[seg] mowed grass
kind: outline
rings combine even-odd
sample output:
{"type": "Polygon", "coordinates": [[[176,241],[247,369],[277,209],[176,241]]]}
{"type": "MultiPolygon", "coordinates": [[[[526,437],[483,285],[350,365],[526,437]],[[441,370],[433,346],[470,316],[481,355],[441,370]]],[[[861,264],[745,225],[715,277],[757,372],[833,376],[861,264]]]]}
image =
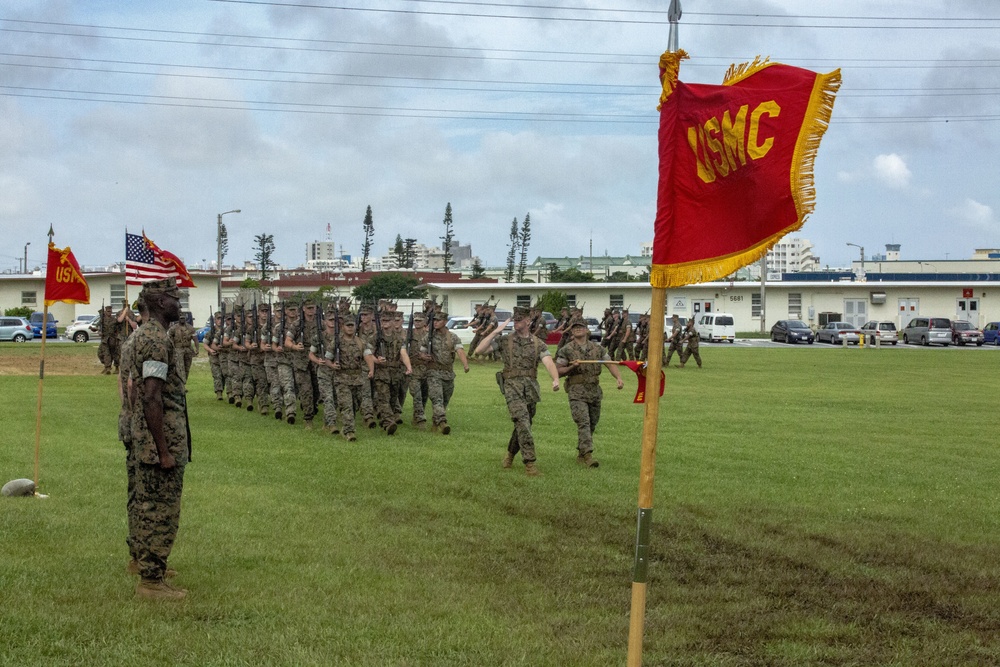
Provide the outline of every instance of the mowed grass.
{"type": "MultiPolygon", "coordinates": [[[[124,453],[116,438],[117,401],[112,376],[52,376],[45,379],[40,483],[48,499],[0,499],[0,665],[621,665],[626,658],[643,408],[632,405],[634,375],[618,393],[606,373],[604,413],[596,437],[597,471],[575,464],[575,433],[564,394],[545,393],[534,427],[542,478],[527,479],[519,462],[508,472],[499,467],[511,426],[489,364],[474,364],[470,375],[459,374],[450,412],[451,436],[414,432],[407,423],[394,438],[364,430],[356,443],[286,425],[215,401],[206,364],[195,363],[189,397],[195,457],[186,474],[181,530],[171,561],[190,597],[181,603],[147,603],[133,598],[134,579],[125,574],[124,453]]],[[[1000,503],[996,396],[992,381],[1000,356],[989,350],[738,349],[703,345],[704,368],[667,369],[667,390],[661,405],[644,654],[646,665],[1000,665],[1000,503]]],[[[32,475],[37,375],[2,377],[1,481],[32,475]]],[[[38,354],[29,346],[4,346],[0,354],[38,354]]],[[[62,354],[96,355],[96,346],[84,344],[62,354]]]]}

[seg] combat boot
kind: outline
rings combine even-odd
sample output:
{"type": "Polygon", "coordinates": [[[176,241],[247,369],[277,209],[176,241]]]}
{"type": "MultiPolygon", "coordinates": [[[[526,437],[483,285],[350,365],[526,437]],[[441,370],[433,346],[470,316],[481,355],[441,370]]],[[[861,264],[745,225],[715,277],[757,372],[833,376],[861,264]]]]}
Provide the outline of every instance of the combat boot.
{"type": "Polygon", "coordinates": [[[235,402],[235,397],[233,396],[229,396],[228,402],[231,404],[234,404],[235,402]]]}
{"type": "Polygon", "coordinates": [[[513,455],[508,451],[503,460],[502,461],[502,468],[506,469],[510,469],[512,467],[513,459],[513,455]]]}
{"type": "Polygon", "coordinates": [[[357,439],[355,433],[351,432],[352,433],[344,433],[343,435],[346,441],[351,442],[355,442],[357,439]]]}
{"type": "Polygon", "coordinates": [[[281,420],[283,415],[281,410],[276,410],[274,414],[276,420],[281,420]]]}
{"type": "Polygon", "coordinates": [[[252,400],[247,404],[247,411],[249,412],[253,412],[254,410],[254,406],[252,400]]]}
{"type": "Polygon", "coordinates": [[[394,435],[397,429],[395,422],[391,422],[388,426],[385,427],[386,434],[390,436],[394,435]]]}
{"type": "Polygon", "coordinates": [[[426,430],[427,426],[427,422],[424,420],[420,420],[415,422],[414,420],[413,425],[416,429],[421,431],[426,430]]]}
{"type": "Polygon", "coordinates": [[[439,426],[440,430],[443,435],[449,435],[451,431],[450,425],[446,422],[442,422],[439,426]]]}
{"type": "Polygon", "coordinates": [[[542,473],[539,471],[534,462],[530,462],[525,464],[525,474],[530,477],[536,477],[541,475],[542,473]]]}
{"type": "Polygon", "coordinates": [[[290,425],[294,425],[295,423],[295,415],[289,415],[286,421],[290,425]]]}
{"type": "Polygon", "coordinates": [[[217,400],[222,401],[223,399],[223,395],[221,391],[218,391],[216,392],[217,400]]]}
{"type": "Polygon", "coordinates": [[[173,587],[162,580],[153,580],[141,579],[136,588],[136,593],[137,597],[153,600],[182,600],[186,595],[186,590],[173,587]]]}
{"type": "Polygon", "coordinates": [[[591,467],[595,468],[599,466],[599,462],[593,458],[591,451],[577,457],[577,462],[582,466],[587,467],[591,467]]]}

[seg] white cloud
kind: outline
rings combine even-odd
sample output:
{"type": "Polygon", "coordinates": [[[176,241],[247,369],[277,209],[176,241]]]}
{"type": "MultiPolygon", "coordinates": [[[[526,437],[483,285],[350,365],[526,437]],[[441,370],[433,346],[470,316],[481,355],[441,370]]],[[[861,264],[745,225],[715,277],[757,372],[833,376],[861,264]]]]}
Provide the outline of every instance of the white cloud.
{"type": "Polygon", "coordinates": [[[949,209],[945,212],[960,224],[966,227],[984,232],[994,232],[998,231],[997,219],[992,208],[968,197],[961,205],[949,209]]]}
{"type": "Polygon", "coordinates": [[[892,189],[904,189],[908,187],[911,179],[912,174],[905,161],[902,157],[894,153],[878,155],[873,162],[873,166],[877,180],[892,189]]]}

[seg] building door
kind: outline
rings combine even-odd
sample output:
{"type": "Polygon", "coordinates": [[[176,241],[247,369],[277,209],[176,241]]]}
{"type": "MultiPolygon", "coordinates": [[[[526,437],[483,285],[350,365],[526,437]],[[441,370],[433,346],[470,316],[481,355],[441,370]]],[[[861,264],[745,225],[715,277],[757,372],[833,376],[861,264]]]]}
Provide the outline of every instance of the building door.
{"type": "Polygon", "coordinates": [[[696,322],[700,314],[713,312],[713,300],[692,300],[693,316],[696,322]]]}
{"type": "Polygon", "coordinates": [[[981,324],[980,322],[979,299],[975,298],[962,298],[957,301],[956,319],[965,320],[969,321],[975,328],[980,328],[981,324]]]}
{"type": "Polygon", "coordinates": [[[897,328],[900,329],[904,328],[912,318],[919,316],[919,298],[900,298],[898,301],[898,317],[897,328]]]}
{"type": "Polygon", "coordinates": [[[868,321],[867,314],[867,300],[863,299],[844,299],[844,320],[856,327],[859,328],[868,321]]]}

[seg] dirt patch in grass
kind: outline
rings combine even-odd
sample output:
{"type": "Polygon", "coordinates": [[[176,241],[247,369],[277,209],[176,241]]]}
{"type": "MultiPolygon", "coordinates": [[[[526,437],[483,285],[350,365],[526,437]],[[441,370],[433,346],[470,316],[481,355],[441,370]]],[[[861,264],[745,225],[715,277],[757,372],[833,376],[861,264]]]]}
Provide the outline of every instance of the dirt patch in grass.
{"type": "MultiPolygon", "coordinates": [[[[84,349],[68,345],[46,345],[44,370],[46,375],[99,375],[103,367],[97,357],[97,345],[89,345],[84,349]]],[[[0,355],[0,376],[31,375],[37,377],[39,373],[41,345],[33,345],[30,350],[19,349],[12,351],[5,347],[0,355]]]]}

